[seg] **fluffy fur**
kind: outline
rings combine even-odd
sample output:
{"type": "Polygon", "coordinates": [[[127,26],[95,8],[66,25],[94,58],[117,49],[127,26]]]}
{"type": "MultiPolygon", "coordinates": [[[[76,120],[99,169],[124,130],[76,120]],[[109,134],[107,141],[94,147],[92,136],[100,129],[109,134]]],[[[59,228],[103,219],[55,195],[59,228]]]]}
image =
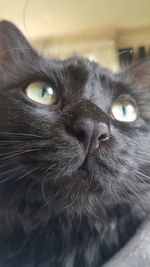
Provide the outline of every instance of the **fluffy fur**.
{"type": "Polygon", "coordinates": [[[14,25],[5,21],[0,23],[0,267],[100,267],[126,243],[149,213],[150,171],[150,89],[150,61],[148,60],[138,63],[127,70],[115,75],[95,63],[83,58],[77,57],[62,61],[53,59],[45,59],[34,50],[14,25]],[[38,105],[27,99],[23,91],[27,85],[36,80],[48,81],[59,96],[58,104],[52,107],[38,105]],[[109,140],[101,144],[97,150],[88,147],[82,131],[77,132],[74,127],[76,123],[84,124],[88,120],[94,125],[103,122],[110,129],[110,136],[109,140]],[[140,114],[136,121],[129,123],[115,121],[111,116],[110,109],[113,101],[122,96],[132,97],[136,103],[140,114]]]}

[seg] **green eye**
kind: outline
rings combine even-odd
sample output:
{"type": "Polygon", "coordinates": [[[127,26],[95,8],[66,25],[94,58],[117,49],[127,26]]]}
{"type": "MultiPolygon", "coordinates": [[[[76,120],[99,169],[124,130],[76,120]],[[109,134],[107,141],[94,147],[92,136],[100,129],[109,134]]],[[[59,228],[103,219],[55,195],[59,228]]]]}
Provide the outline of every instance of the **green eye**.
{"type": "Polygon", "coordinates": [[[114,102],[111,108],[111,112],[115,120],[116,119],[117,121],[126,122],[131,122],[136,120],[138,116],[138,112],[136,106],[132,101],[128,100],[123,100],[121,99],[114,102]]]}
{"type": "Polygon", "coordinates": [[[56,92],[48,83],[44,82],[33,82],[26,88],[25,92],[27,97],[34,101],[35,102],[45,105],[52,105],[57,103],[57,96],[56,92]]]}

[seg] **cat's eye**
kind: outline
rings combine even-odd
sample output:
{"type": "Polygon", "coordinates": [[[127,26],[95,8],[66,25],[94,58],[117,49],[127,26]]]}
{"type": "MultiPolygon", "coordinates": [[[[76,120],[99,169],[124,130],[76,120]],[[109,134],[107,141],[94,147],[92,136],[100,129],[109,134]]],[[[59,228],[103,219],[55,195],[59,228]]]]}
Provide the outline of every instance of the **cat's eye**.
{"type": "Polygon", "coordinates": [[[137,108],[134,102],[130,100],[122,99],[117,99],[113,104],[111,108],[111,112],[115,120],[123,122],[131,122],[136,120],[138,116],[138,113],[137,108]]]}
{"type": "Polygon", "coordinates": [[[26,96],[31,99],[31,100],[40,104],[47,105],[52,105],[56,104],[58,99],[57,98],[56,90],[52,88],[49,84],[45,82],[40,82],[40,81],[38,82],[34,82],[28,85],[28,86],[25,91],[26,96]]]}

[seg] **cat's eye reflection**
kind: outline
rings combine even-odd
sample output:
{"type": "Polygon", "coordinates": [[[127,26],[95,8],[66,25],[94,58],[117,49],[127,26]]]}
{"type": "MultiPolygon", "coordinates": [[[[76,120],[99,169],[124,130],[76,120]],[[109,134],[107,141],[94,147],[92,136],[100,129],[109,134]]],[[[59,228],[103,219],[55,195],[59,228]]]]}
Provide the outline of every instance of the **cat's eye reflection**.
{"type": "Polygon", "coordinates": [[[28,98],[35,102],[40,103],[38,104],[49,105],[53,105],[57,103],[57,96],[56,92],[48,83],[44,82],[33,82],[26,88],[25,93],[28,98]]]}
{"type": "Polygon", "coordinates": [[[121,99],[114,102],[111,108],[111,112],[113,116],[114,119],[118,121],[125,122],[131,122],[136,120],[138,116],[138,113],[136,105],[131,101],[129,100],[125,100],[121,99]]]}

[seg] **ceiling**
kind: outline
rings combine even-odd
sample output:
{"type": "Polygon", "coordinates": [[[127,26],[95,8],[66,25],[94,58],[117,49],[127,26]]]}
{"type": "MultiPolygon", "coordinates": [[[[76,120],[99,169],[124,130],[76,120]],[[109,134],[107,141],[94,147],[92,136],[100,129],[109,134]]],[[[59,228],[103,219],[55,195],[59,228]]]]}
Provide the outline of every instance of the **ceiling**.
{"type": "Polygon", "coordinates": [[[0,0],[0,19],[5,19],[10,20],[17,24],[26,35],[27,37],[32,39],[42,37],[56,37],[73,35],[85,33],[86,34],[95,32],[99,33],[106,30],[113,31],[117,31],[121,29],[126,29],[148,27],[150,26],[150,0],[41,0],[0,0]]]}

